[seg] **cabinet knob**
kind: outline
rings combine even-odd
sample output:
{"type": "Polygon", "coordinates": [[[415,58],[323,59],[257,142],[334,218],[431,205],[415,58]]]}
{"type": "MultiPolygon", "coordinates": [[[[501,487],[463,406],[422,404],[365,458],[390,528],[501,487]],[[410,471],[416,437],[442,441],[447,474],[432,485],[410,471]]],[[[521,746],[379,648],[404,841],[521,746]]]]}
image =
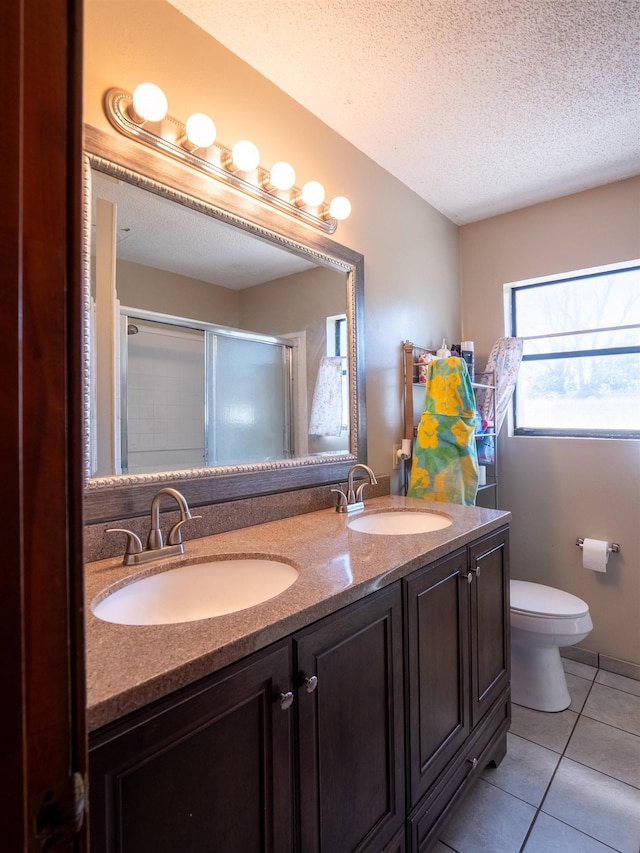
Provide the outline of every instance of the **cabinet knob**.
{"type": "Polygon", "coordinates": [[[308,693],[312,693],[316,689],[318,684],[318,680],[316,676],[306,677],[304,681],[305,684],[305,688],[308,693]]]}
{"type": "Polygon", "coordinates": [[[473,572],[469,571],[465,576],[468,583],[471,584],[473,580],[473,572]]]}
{"type": "Polygon", "coordinates": [[[294,700],[294,696],[293,692],[289,691],[288,692],[280,694],[279,701],[281,709],[284,710],[288,709],[292,704],[294,700]]]}
{"type": "Polygon", "coordinates": [[[476,577],[479,577],[481,573],[481,569],[480,566],[477,566],[474,570],[476,577]]]}
{"type": "Polygon", "coordinates": [[[467,759],[469,764],[470,762],[472,770],[476,768],[478,763],[478,759],[474,757],[474,758],[467,759]]]}

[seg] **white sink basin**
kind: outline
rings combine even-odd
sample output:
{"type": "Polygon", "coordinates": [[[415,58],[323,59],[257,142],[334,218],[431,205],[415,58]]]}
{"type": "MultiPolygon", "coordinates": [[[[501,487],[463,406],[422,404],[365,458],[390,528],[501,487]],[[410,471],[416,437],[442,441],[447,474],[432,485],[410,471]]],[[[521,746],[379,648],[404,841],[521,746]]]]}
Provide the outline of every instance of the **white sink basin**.
{"type": "Polygon", "coordinates": [[[380,535],[401,535],[425,533],[445,528],[452,524],[452,519],[446,515],[427,511],[396,510],[376,513],[372,513],[355,518],[347,523],[348,528],[358,532],[380,535]]]}
{"type": "Polygon", "coordinates": [[[298,579],[298,571],[288,563],[260,558],[232,558],[205,562],[164,571],[132,582],[103,597],[99,595],[92,604],[92,611],[97,618],[113,623],[131,625],[158,625],[193,621],[231,613],[259,604],[276,596],[293,584],[298,579]]]}

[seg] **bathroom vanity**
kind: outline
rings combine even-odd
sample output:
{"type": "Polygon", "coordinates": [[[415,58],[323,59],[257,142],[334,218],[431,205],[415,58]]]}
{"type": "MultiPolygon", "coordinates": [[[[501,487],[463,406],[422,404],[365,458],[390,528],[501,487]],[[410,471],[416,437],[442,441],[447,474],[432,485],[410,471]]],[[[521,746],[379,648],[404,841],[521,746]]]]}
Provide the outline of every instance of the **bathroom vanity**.
{"type": "MultiPolygon", "coordinates": [[[[348,518],[330,509],[186,543],[185,561],[242,554],[286,559],[300,571],[299,579],[281,595],[248,610],[190,623],[142,626],[110,624],[87,613],[90,762],[91,844],[94,851],[137,853],[165,851],[294,851],[336,853],[351,851],[427,851],[435,844],[448,817],[487,763],[503,757],[509,720],[509,590],[508,512],[441,504],[433,510],[452,519],[449,527],[417,535],[375,535],[352,530],[348,518]]],[[[87,602],[132,571],[112,558],[87,566],[87,602]]],[[[394,497],[367,500],[365,513],[405,509],[425,512],[424,502],[394,497]]]]}

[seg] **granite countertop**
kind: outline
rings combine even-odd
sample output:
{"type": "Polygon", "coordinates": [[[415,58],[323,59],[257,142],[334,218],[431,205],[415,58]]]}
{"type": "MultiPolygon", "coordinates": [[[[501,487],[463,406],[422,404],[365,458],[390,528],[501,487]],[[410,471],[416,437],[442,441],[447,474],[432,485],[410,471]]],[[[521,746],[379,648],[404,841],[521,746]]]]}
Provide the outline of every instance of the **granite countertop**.
{"type": "MultiPolygon", "coordinates": [[[[509,512],[441,503],[429,505],[429,511],[449,515],[454,522],[448,527],[431,533],[391,536],[355,532],[346,526],[354,515],[340,514],[331,508],[185,542],[185,554],[141,566],[124,567],[121,557],[87,563],[85,570],[88,727],[90,732],[203,677],[399,579],[409,573],[510,522],[509,512]],[[109,586],[121,584],[126,578],[224,556],[278,558],[293,565],[301,574],[294,584],[275,598],[235,613],[191,622],[165,625],[131,626],[108,623],[92,615],[91,602],[109,586]]],[[[424,500],[387,496],[366,500],[364,513],[403,508],[425,511],[424,500]]]]}

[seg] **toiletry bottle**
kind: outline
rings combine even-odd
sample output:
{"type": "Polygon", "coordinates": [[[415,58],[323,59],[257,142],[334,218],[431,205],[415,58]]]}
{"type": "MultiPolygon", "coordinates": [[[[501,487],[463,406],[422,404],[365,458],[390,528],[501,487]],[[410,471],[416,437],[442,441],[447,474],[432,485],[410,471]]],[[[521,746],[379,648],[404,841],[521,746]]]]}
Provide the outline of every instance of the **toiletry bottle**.
{"type": "Polygon", "coordinates": [[[475,377],[474,350],[474,341],[462,341],[460,345],[462,358],[465,360],[472,383],[475,377]]]}
{"type": "Polygon", "coordinates": [[[438,358],[446,358],[450,357],[451,353],[446,344],[446,339],[443,339],[441,348],[437,350],[436,354],[438,358]]]}

